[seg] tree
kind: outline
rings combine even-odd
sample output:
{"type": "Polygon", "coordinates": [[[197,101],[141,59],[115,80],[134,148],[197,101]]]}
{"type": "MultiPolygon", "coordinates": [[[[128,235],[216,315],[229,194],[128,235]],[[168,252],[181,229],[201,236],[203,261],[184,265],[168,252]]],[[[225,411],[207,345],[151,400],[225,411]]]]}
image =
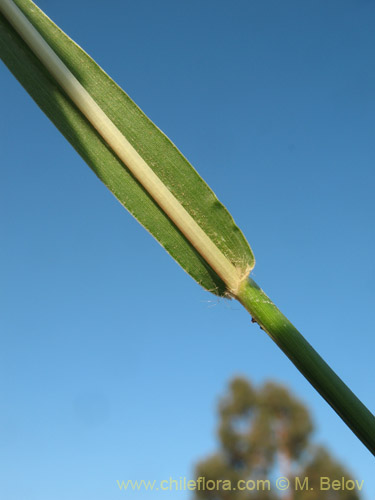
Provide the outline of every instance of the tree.
{"type": "Polygon", "coordinates": [[[268,382],[257,389],[246,379],[237,377],[231,381],[228,394],[221,399],[219,406],[219,422],[218,433],[220,448],[216,453],[197,464],[195,471],[198,485],[195,494],[196,500],[242,500],[248,498],[255,498],[259,500],[274,500],[282,498],[288,500],[360,500],[360,485],[356,484],[342,465],[334,459],[324,447],[314,445],[311,439],[313,428],[313,424],[307,408],[291,394],[287,388],[273,382],[268,382]],[[280,476],[284,478],[281,483],[275,483],[280,476]],[[343,477],[346,489],[342,488],[343,477]]]}

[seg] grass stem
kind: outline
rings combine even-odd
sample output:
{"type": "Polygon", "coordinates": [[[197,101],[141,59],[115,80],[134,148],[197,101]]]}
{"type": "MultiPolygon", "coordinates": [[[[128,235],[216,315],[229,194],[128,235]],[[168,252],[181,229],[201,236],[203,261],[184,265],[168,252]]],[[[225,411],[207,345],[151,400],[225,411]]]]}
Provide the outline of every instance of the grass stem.
{"type": "Polygon", "coordinates": [[[242,287],[236,297],[250,313],[254,319],[260,326],[274,341],[315,388],[370,451],[375,456],[375,417],[370,412],[319,355],[300,333],[278,309],[253,280],[249,279],[242,287]]]}

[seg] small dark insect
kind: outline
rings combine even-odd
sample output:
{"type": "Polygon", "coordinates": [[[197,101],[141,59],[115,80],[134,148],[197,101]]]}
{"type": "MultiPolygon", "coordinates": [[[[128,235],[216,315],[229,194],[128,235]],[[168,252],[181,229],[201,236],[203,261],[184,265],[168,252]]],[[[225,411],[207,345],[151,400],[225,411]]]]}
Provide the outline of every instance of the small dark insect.
{"type": "Polygon", "coordinates": [[[257,320],[252,317],[251,320],[252,323],[257,323],[260,329],[264,331],[265,331],[262,327],[257,321],[257,320]]]}

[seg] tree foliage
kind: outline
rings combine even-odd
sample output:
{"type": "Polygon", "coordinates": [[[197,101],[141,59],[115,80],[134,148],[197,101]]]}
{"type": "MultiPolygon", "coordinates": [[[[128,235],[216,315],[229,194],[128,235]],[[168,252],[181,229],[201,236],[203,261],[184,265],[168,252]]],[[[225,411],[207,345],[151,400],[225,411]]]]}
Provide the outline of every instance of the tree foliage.
{"type": "MultiPolygon", "coordinates": [[[[242,500],[248,498],[255,498],[259,500],[275,500],[281,498],[289,500],[360,500],[359,488],[334,490],[321,488],[321,478],[328,478],[324,484],[325,488],[335,480],[347,481],[352,479],[343,466],[331,456],[324,447],[315,445],[312,440],[313,424],[308,409],[283,386],[273,382],[267,382],[257,389],[246,379],[237,377],[231,381],[228,392],[220,401],[218,435],[220,447],[217,452],[196,465],[196,478],[205,478],[205,484],[216,484],[216,488],[201,488],[195,491],[195,500],[242,500]],[[283,491],[276,489],[276,479],[282,476],[289,480],[289,488],[283,491]],[[246,481],[250,489],[232,489],[240,481],[243,488],[246,481]],[[231,489],[222,487],[230,483],[231,489]]],[[[356,483],[349,483],[350,488],[356,483]]]]}

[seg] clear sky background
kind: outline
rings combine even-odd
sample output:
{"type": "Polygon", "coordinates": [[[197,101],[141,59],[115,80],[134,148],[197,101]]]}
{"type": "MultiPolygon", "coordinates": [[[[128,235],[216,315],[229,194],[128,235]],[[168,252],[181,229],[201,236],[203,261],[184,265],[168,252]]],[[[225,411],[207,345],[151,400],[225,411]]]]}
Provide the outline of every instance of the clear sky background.
{"type": "MultiPolygon", "coordinates": [[[[311,409],[316,425],[315,439],[329,447],[358,480],[364,480],[365,500],[375,499],[374,458],[302,376],[237,303],[221,300],[201,289],[115,200],[2,64],[0,68],[1,227],[0,468],[0,497],[9,500],[106,500],[122,498],[115,480],[193,477],[193,463],[215,450],[216,404],[232,376],[241,374],[258,384],[270,378],[286,384],[311,409]]],[[[39,0],[40,7],[114,78],[146,113],[180,148],[230,211],[253,248],[257,261],[253,277],[370,409],[375,411],[374,320],[375,100],[375,2],[367,0],[234,0],[140,0],[135,1],[105,0],[39,0]]],[[[189,498],[188,493],[138,493],[130,498],[189,498]]]]}

